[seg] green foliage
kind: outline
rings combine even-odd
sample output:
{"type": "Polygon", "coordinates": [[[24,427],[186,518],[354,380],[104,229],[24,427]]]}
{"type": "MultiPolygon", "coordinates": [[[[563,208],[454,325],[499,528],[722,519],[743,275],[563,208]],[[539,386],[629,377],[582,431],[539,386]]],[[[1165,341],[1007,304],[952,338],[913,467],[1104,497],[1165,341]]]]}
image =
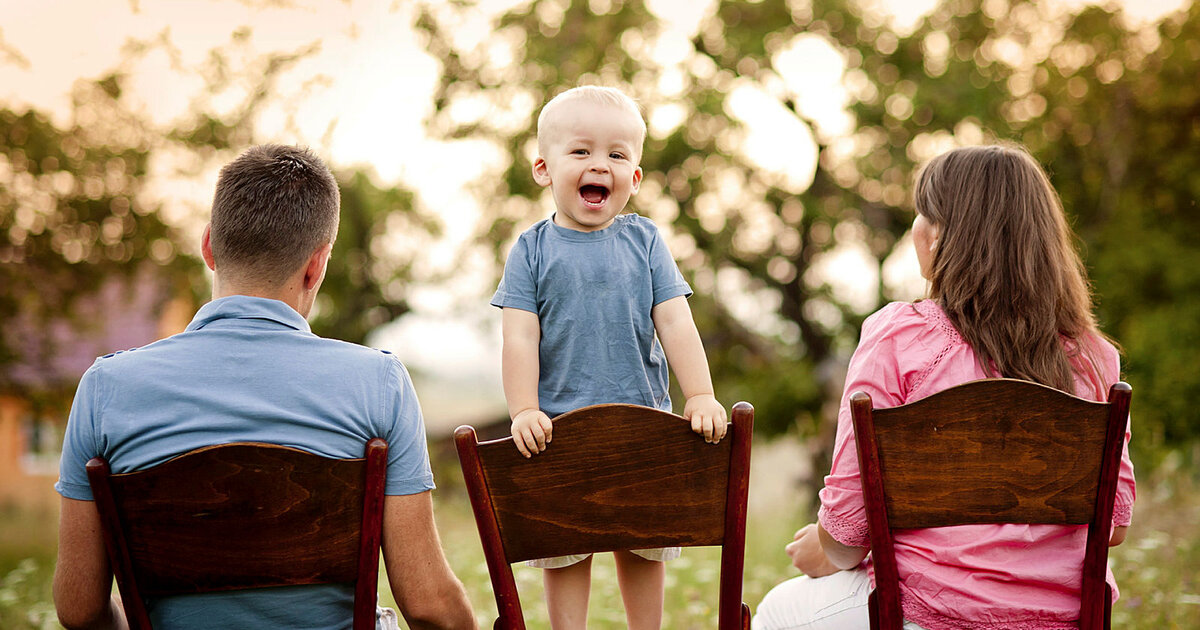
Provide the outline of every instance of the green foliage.
{"type": "MultiPolygon", "coordinates": [[[[247,88],[243,102],[221,114],[214,113],[203,96],[195,98],[189,115],[166,129],[149,124],[122,99],[127,72],[122,67],[95,81],[81,81],[75,86],[69,123],[57,126],[44,112],[0,109],[0,332],[0,390],[51,400],[73,389],[74,381],[47,368],[40,383],[18,382],[13,376],[16,364],[27,368],[57,353],[54,343],[71,343],[66,336],[49,334],[47,322],[66,317],[76,334],[88,335],[93,324],[79,309],[113,278],[123,278],[132,292],[135,282],[159,282],[162,301],[184,296],[199,304],[207,299],[208,289],[202,264],[178,227],[164,219],[161,202],[148,201],[154,161],[180,149],[195,157],[182,175],[198,177],[203,170],[229,161],[244,149],[260,141],[253,124],[279,75],[316,48],[312,46],[294,53],[257,56],[245,48],[251,34],[242,30],[233,35],[231,48],[214,50],[205,65],[195,71],[207,82],[206,94],[217,94],[233,85],[247,88]],[[36,334],[42,341],[37,354],[15,346],[26,334],[36,334]]],[[[317,333],[361,343],[372,329],[407,312],[406,287],[418,271],[415,266],[428,239],[440,231],[435,219],[416,208],[412,193],[402,188],[382,188],[373,183],[365,170],[356,169],[338,173],[343,199],[343,221],[313,326],[317,333]]],[[[170,43],[165,34],[159,42],[129,45],[133,57],[170,43]]]]}
{"type": "Polygon", "coordinates": [[[318,297],[318,307],[310,321],[316,334],[362,343],[370,331],[408,312],[407,292],[425,243],[440,232],[440,226],[433,218],[417,209],[411,192],[400,188],[378,188],[363,171],[355,171],[338,177],[341,194],[341,223],[324,284],[318,297]]]}
{"type": "MultiPolygon", "coordinates": [[[[0,109],[0,287],[0,327],[10,334],[0,336],[0,366],[22,359],[11,345],[22,326],[12,323],[20,314],[26,322],[43,322],[71,312],[80,299],[93,294],[110,275],[131,278],[145,263],[158,268],[158,277],[168,286],[187,288],[200,270],[197,260],[177,254],[178,232],[160,219],[159,208],[143,201],[150,155],[150,136],[139,120],[128,114],[119,100],[121,76],[113,75],[92,83],[80,83],[75,90],[73,120],[61,129],[39,112],[0,109]]],[[[0,372],[0,390],[15,387],[5,371],[0,372]]]]}
{"type": "MultiPolygon", "coordinates": [[[[1193,5],[1148,28],[1129,30],[1120,14],[1094,5],[1073,14],[1029,0],[946,0],[907,32],[895,32],[881,17],[857,2],[722,1],[701,25],[682,61],[664,66],[650,54],[662,25],[636,0],[599,5],[580,1],[533,0],[498,18],[490,44],[511,43],[511,59],[454,39],[455,12],[475,10],[472,1],[449,7],[427,4],[418,25],[444,69],[431,126],[448,136],[490,139],[513,156],[503,176],[482,187],[486,216],[479,237],[501,260],[515,233],[544,213],[528,164],[536,110],[556,92],[583,83],[613,83],[632,93],[650,115],[665,104],[685,108],[684,122],[663,137],[649,137],[643,162],[647,177],[632,204],[674,232],[673,247],[686,275],[713,300],[692,299],[720,393],[770,402],[772,412],[760,415],[765,432],[801,425],[820,431],[823,404],[840,396],[837,373],[865,315],[841,300],[826,279],[811,272],[820,259],[843,242],[862,242],[881,265],[911,222],[911,183],[918,164],[949,146],[999,140],[1021,141],[1047,167],[1077,230],[1094,283],[1102,328],[1125,344],[1125,377],[1135,387],[1135,417],[1146,444],[1173,444],[1198,438],[1195,412],[1184,403],[1200,392],[1200,374],[1186,363],[1200,343],[1200,250],[1193,241],[1200,228],[1200,163],[1200,82],[1200,7],[1193,5]],[[798,193],[748,160],[737,148],[744,126],[729,110],[729,93],[747,83],[762,88],[799,119],[814,125],[821,157],[812,185],[798,193]],[[850,85],[854,128],[842,136],[824,132],[799,104],[805,87],[787,85],[779,54],[800,37],[816,36],[837,50],[845,64],[844,85],[850,85]],[[734,302],[773,293],[771,312],[747,317],[734,302]],[[500,115],[463,120],[454,105],[482,100],[500,115]],[[791,379],[813,381],[812,387],[780,388],[772,384],[791,379]],[[741,279],[733,291],[714,281],[732,274],[741,279]],[[774,238],[752,238],[766,224],[774,238]]],[[[880,283],[877,301],[894,299],[880,283]]]]}
{"type": "Polygon", "coordinates": [[[49,567],[32,558],[26,558],[14,569],[0,577],[0,626],[10,630],[34,630],[59,628],[56,615],[52,601],[50,583],[52,572],[49,567]]]}

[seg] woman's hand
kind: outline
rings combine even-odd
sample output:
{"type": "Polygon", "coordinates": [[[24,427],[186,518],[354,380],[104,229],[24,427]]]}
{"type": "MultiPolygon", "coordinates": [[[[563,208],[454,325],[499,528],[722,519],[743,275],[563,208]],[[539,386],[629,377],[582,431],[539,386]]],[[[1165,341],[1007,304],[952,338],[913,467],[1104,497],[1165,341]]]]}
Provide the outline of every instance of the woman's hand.
{"type": "Polygon", "coordinates": [[[817,523],[810,523],[799,530],[795,533],[793,542],[788,544],[785,549],[794,566],[809,577],[821,577],[836,573],[840,569],[833,564],[826,555],[819,540],[818,527],[817,523]]]}

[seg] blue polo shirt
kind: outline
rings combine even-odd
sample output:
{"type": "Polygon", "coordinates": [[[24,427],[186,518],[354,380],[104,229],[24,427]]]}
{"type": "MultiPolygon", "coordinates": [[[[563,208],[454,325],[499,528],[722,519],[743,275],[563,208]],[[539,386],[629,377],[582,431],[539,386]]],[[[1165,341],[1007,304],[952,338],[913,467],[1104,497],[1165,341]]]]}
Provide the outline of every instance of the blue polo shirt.
{"type": "MultiPolygon", "coordinates": [[[[184,332],[146,346],[98,358],[82,378],[70,411],[56,491],[70,499],[93,500],[84,465],[92,456],[104,456],[115,474],[142,469],[202,446],[243,441],[276,443],[339,459],[362,457],[365,442],[376,436],[389,442],[386,495],[416,494],[434,488],[420,406],[407,371],[393,354],[314,335],[303,317],[282,301],[233,295],[204,305],[184,332]]],[[[149,603],[154,624],[172,628],[250,627],[259,628],[349,628],[354,593],[347,585],[292,587],[166,598],[149,603]]]]}

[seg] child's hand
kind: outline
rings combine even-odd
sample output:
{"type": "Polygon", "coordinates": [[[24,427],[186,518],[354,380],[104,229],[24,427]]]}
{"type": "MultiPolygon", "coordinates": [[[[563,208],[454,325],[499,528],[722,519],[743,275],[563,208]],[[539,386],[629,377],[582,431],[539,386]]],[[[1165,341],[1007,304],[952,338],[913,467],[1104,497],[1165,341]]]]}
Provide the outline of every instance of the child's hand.
{"type": "Polygon", "coordinates": [[[691,421],[693,431],[704,436],[706,442],[716,444],[724,437],[727,431],[727,414],[725,409],[712,394],[700,394],[688,398],[686,402],[683,415],[691,421]]]}
{"type": "Polygon", "coordinates": [[[528,409],[518,413],[512,422],[511,432],[518,450],[527,458],[544,450],[551,440],[552,423],[549,417],[538,409],[528,409]]]}

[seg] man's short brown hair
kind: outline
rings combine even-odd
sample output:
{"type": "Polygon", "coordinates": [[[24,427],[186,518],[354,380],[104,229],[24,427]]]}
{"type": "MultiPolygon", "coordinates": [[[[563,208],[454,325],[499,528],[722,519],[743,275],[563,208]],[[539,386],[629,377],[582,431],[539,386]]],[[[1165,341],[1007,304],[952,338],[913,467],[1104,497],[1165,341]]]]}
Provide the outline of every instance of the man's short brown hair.
{"type": "Polygon", "coordinates": [[[214,259],[223,272],[232,274],[244,281],[272,284],[282,283],[302,266],[317,248],[335,240],[339,221],[340,193],[334,176],[320,159],[306,148],[268,144],[252,147],[221,169],[212,205],[210,239],[214,259]]]}

